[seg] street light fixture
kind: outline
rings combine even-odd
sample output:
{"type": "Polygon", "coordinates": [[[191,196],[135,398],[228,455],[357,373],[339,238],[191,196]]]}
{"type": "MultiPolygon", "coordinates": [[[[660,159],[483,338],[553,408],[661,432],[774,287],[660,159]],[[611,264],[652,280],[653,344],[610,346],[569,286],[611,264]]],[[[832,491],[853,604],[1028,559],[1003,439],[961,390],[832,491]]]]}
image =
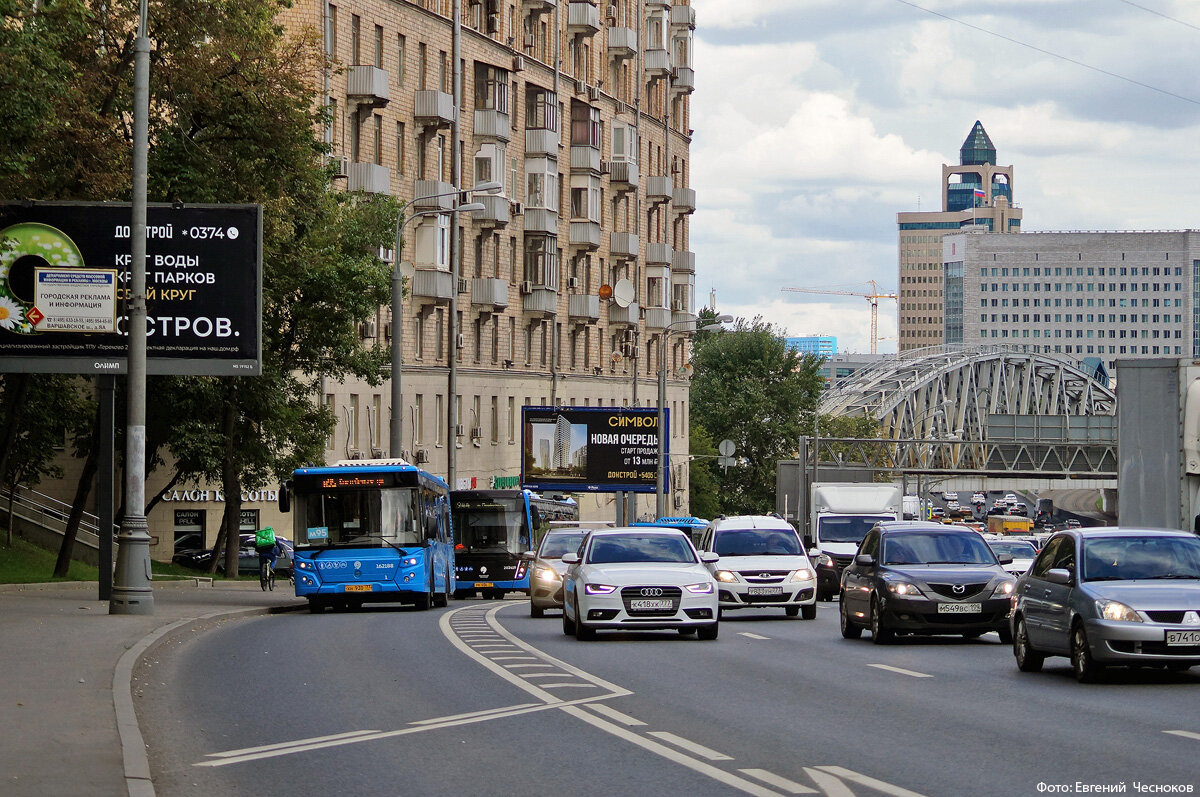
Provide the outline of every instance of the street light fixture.
{"type": "MultiPolygon", "coordinates": [[[[397,216],[396,224],[391,299],[392,333],[391,368],[391,416],[389,426],[389,450],[391,458],[399,458],[403,450],[402,441],[403,415],[401,410],[403,405],[402,392],[402,295],[403,279],[401,266],[402,260],[402,234],[404,227],[416,219],[428,216],[482,211],[486,206],[477,202],[457,204],[457,200],[450,210],[434,209],[419,211],[406,218],[401,214],[397,216]]],[[[483,182],[463,192],[456,190],[415,197],[410,204],[414,204],[423,200],[448,196],[457,196],[461,193],[476,194],[496,194],[504,188],[501,184],[494,182],[483,182]]],[[[457,291],[457,286],[453,285],[451,289],[457,291]]]]}
{"type": "MultiPolygon", "coordinates": [[[[668,460],[666,456],[666,446],[665,413],[664,408],[666,385],[666,358],[667,340],[675,327],[695,323],[690,319],[667,324],[660,338],[658,381],[657,424],[658,437],[657,444],[656,505],[656,517],[666,517],[665,480],[665,470],[668,466],[668,460]]],[[[699,328],[702,331],[719,331],[724,329],[724,324],[734,321],[732,315],[721,315],[713,318],[711,322],[699,328]]]]}

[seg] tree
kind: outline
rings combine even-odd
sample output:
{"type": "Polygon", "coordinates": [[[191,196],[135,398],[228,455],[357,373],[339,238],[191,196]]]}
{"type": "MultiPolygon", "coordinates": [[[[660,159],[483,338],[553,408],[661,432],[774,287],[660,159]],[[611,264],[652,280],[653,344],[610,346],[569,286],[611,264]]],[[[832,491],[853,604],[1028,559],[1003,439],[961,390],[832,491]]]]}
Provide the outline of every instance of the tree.
{"type": "Polygon", "coordinates": [[[693,516],[708,519],[720,514],[719,483],[716,473],[716,462],[717,448],[712,438],[700,423],[692,422],[689,426],[689,453],[693,457],[688,471],[689,477],[689,506],[693,516]]]}
{"type": "MultiPolygon", "coordinates": [[[[776,461],[794,455],[800,436],[814,412],[821,387],[817,358],[810,355],[802,357],[785,345],[782,332],[760,318],[736,320],[732,331],[699,333],[695,336],[694,373],[691,388],[691,418],[717,439],[730,439],[736,444],[736,456],[745,460],[745,465],[731,468],[718,477],[720,511],[726,514],[764,513],[774,508],[776,461]]],[[[699,326],[714,314],[708,310],[701,314],[699,326]]]]}

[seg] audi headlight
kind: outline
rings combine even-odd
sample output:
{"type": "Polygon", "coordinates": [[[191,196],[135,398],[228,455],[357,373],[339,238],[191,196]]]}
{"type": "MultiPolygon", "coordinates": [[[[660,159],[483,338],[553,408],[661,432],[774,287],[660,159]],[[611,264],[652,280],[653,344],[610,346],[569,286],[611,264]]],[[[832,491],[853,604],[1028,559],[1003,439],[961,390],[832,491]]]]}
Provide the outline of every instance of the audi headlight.
{"type": "Polygon", "coordinates": [[[554,570],[550,568],[539,568],[535,574],[535,579],[543,581],[556,581],[560,580],[559,574],[554,570]]]}
{"type": "Polygon", "coordinates": [[[1108,620],[1128,622],[1144,622],[1134,609],[1125,604],[1115,601],[1101,599],[1095,601],[1095,606],[1099,614],[1103,619],[1108,620]]]}
{"type": "Polygon", "coordinates": [[[1002,581],[995,586],[992,596],[994,598],[1003,598],[1012,595],[1015,588],[1015,581],[1002,581]]]}
{"type": "Polygon", "coordinates": [[[730,582],[736,582],[736,577],[733,572],[726,570],[718,570],[714,575],[718,581],[729,583],[730,582]]]}
{"type": "Polygon", "coordinates": [[[808,568],[800,568],[794,572],[790,581],[799,582],[809,581],[815,578],[814,572],[808,568]]]}
{"type": "Polygon", "coordinates": [[[611,594],[618,588],[615,586],[602,584],[590,583],[585,585],[585,593],[589,595],[594,595],[611,594]]]}
{"type": "Polygon", "coordinates": [[[886,586],[887,590],[893,594],[901,596],[918,596],[923,595],[922,591],[913,583],[905,581],[887,581],[886,586]]]}
{"type": "Polygon", "coordinates": [[[714,586],[712,582],[703,582],[695,584],[685,585],[685,589],[689,592],[699,594],[708,594],[713,592],[714,586]]]}

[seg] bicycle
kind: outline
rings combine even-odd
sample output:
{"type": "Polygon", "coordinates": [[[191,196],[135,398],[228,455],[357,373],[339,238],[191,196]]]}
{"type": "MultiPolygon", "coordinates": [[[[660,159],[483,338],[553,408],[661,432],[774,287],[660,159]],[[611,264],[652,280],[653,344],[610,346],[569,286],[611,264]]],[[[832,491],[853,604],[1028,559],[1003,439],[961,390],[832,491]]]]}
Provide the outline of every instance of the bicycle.
{"type": "Polygon", "coordinates": [[[260,562],[260,568],[259,572],[260,578],[260,588],[264,591],[273,590],[275,585],[275,571],[269,559],[262,559],[260,562]]]}

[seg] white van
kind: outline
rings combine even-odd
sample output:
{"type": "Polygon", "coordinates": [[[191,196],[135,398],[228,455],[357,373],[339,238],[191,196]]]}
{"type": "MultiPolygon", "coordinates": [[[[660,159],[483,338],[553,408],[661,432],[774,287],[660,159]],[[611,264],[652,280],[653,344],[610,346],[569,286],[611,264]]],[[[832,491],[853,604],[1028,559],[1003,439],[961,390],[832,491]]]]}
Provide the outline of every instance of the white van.
{"type": "Polygon", "coordinates": [[[788,617],[799,615],[806,620],[816,618],[816,573],[794,528],[778,515],[718,517],[708,525],[701,537],[699,551],[717,553],[721,558],[709,566],[717,582],[719,608],[723,610],[746,608],[783,608],[788,617]]]}

